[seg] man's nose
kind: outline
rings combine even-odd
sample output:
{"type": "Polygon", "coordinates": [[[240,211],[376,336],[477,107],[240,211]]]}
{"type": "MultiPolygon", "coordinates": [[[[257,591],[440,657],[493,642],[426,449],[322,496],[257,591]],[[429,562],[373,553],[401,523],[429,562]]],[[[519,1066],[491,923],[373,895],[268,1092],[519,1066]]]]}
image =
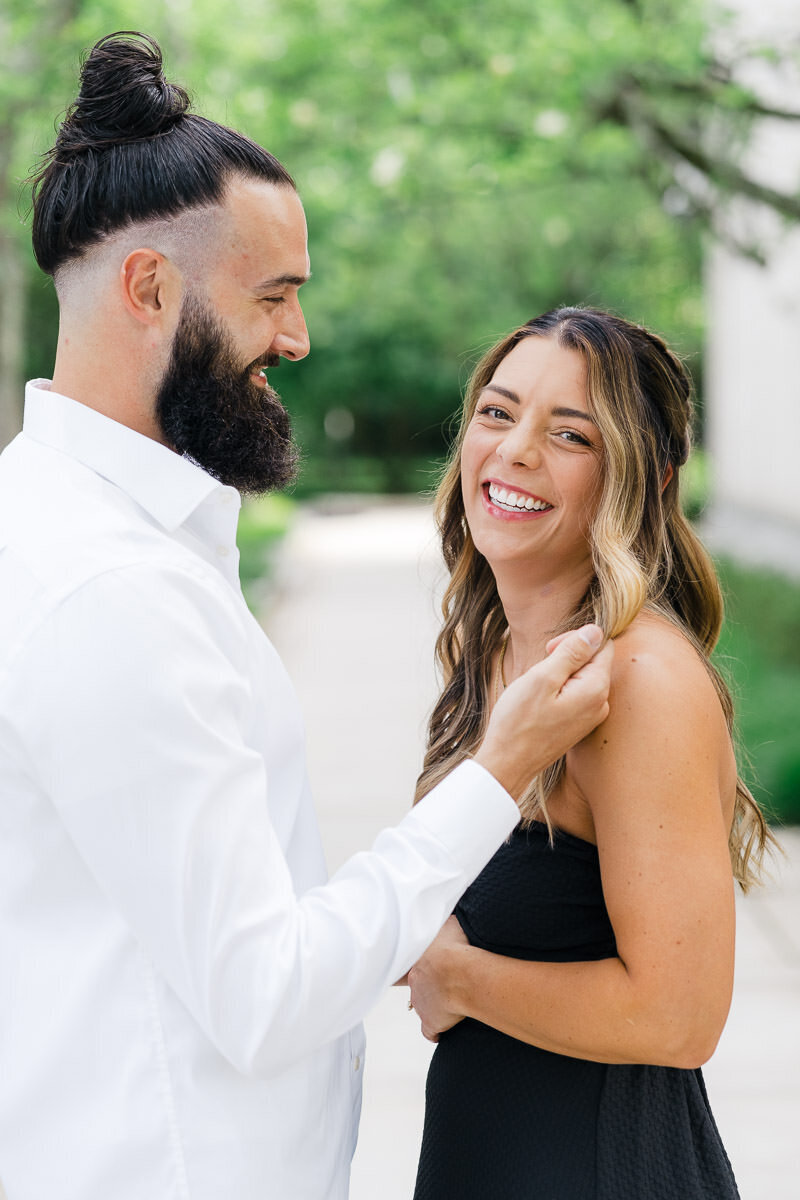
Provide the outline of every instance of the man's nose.
{"type": "Polygon", "coordinates": [[[306,357],[310,349],[310,341],[305,319],[299,300],[295,301],[287,311],[280,328],[276,333],[270,348],[272,352],[293,361],[297,361],[306,357]]]}

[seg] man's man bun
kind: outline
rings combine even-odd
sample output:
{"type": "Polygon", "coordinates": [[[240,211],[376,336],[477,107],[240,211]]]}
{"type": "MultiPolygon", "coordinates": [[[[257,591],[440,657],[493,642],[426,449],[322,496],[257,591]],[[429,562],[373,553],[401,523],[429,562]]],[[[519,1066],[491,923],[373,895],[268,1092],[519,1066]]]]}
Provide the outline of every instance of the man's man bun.
{"type": "Polygon", "coordinates": [[[33,248],[39,267],[53,276],[65,265],[82,258],[92,247],[135,223],[177,216],[186,210],[221,203],[230,178],[237,175],[293,188],[291,176],[274,156],[244,135],[191,112],[187,92],[164,77],[161,49],[148,34],[123,30],[103,37],[84,58],[79,95],[68,109],[53,148],[45,154],[31,178],[33,199],[33,248]]]}
{"type": "Polygon", "coordinates": [[[189,109],[189,98],[184,89],[167,81],[164,76],[161,49],[149,35],[132,31],[122,31],[102,38],[87,55],[82,66],[80,91],[59,132],[57,143],[60,152],[79,151],[87,147],[151,137],[168,132],[189,109]]]}

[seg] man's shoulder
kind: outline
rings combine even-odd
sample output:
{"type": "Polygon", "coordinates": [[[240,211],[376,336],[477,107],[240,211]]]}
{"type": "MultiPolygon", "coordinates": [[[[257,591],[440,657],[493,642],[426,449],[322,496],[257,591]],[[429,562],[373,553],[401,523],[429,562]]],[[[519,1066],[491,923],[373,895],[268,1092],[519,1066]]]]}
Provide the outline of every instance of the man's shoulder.
{"type": "Polygon", "coordinates": [[[18,563],[22,563],[42,587],[61,586],[67,577],[79,581],[114,566],[169,552],[174,543],[131,499],[102,477],[46,447],[36,447],[10,470],[4,470],[6,455],[0,462],[0,546],[18,563]]]}
{"type": "Polygon", "coordinates": [[[170,535],[113,484],[44,446],[9,463],[7,451],[0,460],[0,652],[5,658],[20,641],[77,593],[105,584],[113,574],[138,579],[140,595],[143,589],[152,593],[155,604],[169,588],[169,581],[179,579],[187,586],[222,591],[214,571],[199,557],[170,535]]]}

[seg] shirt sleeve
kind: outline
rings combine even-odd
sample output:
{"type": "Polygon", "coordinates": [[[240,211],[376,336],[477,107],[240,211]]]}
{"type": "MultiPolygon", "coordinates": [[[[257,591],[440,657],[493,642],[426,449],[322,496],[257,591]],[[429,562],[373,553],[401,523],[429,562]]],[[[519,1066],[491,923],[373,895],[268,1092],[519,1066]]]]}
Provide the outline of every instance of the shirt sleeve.
{"type": "Polygon", "coordinates": [[[269,814],[282,798],[271,794],[267,763],[246,737],[254,719],[246,635],[226,593],[227,584],[178,568],[155,570],[150,565],[107,572],[66,598],[30,638],[15,663],[9,707],[29,770],[48,798],[90,872],[160,971],[223,1055],[242,1072],[254,1075],[272,1074],[355,1025],[390,982],[402,975],[432,939],[459,897],[518,821],[517,807],[491,775],[474,763],[464,763],[395,827],[380,834],[371,850],[354,856],[324,885],[297,896],[269,814]]]}

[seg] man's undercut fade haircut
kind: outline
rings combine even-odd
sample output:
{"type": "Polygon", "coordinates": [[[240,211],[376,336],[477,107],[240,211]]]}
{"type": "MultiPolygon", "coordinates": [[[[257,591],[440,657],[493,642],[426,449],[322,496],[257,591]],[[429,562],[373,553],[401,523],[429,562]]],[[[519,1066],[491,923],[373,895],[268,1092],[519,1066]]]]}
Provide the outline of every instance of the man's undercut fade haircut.
{"type": "Polygon", "coordinates": [[[236,175],[294,188],[292,177],[274,156],[240,133],[191,112],[187,92],[164,79],[161,49],[153,39],[139,32],[123,31],[103,37],[82,62],[80,94],[67,112],[53,148],[45,154],[33,178],[33,248],[39,267],[50,276],[114,233],[142,220],[175,216],[185,210],[221,202],[229,180],[236,175]]]}

